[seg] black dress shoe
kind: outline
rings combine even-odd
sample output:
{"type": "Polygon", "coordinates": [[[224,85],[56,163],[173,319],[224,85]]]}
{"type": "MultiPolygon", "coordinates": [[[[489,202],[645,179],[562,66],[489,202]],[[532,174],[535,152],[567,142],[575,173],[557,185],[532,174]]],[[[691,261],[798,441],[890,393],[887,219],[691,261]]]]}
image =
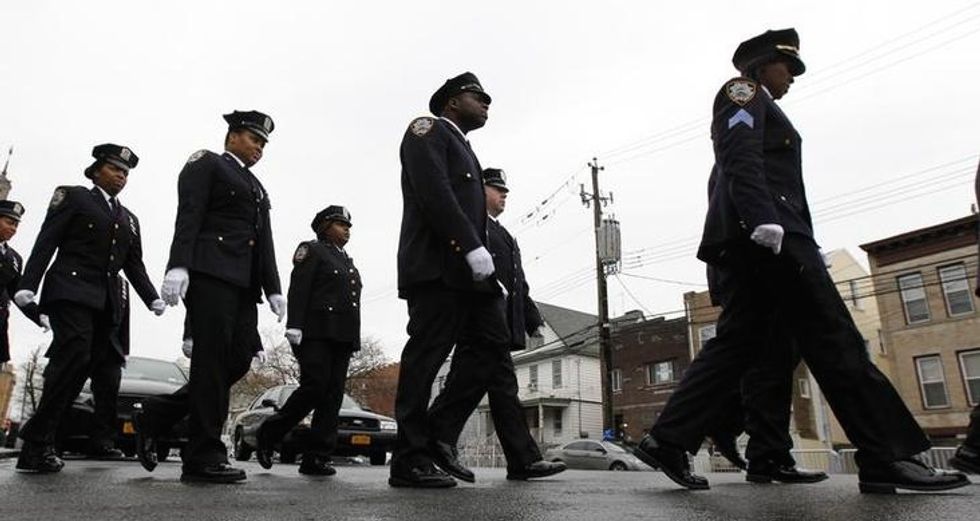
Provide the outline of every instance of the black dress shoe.
{"type": "Polygon", "coordinates": [[[957,450],[955,454],[949,461],[950,466],[957,470],[970,474],[980,474],[980,449],[967,445],[961,445],[957,450]]]}
{"type": "Polygon", "coordinates": [[[563,462],[551,462],[540,460],[527,465],[523,468],[514,470],[508,469],[506,480],[525,480],[545,477],[557,474],[566,470],[568,466],[563,462]]]}
{"type": "Polygon", "coordinates": [[[475,476],[473,472],[458,462],[458,453],[455,446],[449,444],[441,441],[436,440],[430,443],[430,453],[436,465],[444,471],[454,477],[464,481],[472,483],[475,482],[475,476]]]}
{"type": "Polygon", "coordinates": [[[328,476],[336,475],[336,469],[332,466],[329,458],[321,456],[311,455],[304,455],[301,463],[299,467],[299,473],[307,475],[328,476]]]}
{"type": "Polygon", "coordinates": [[[266,426],[266,420],[258,427],[256,435],[257,441],[256,458],[262,468],[267,469],[271,469],[273,465],[274,445],[273,440],[268,436],[266,426]]]}
{"type": "Polygon", "coordinates": [[[55,473],[60,471],[64,466],[64,462],[56,455],[53,447],[49,446],[37,446],[29,443],[25,443],[20,454],[16,465],[16,469],[23,472],[40,473],[55,473]]]}
{"type": "Polygon", "coordinates": [[[748,464],[739,452],[737,446],[735,438],[726,436],[711,436],[714,444],[714,449],[735,467],[742,470],[747,470],[748,464]]]}
{"type": "Polygon", "coordinates": [[[811,471],[799,468],[794,465],[777,463],[771,460],[751,460],[748,465],[746,477],[746,481],[757,483],[770,483],[774,481],[790,484],[816,483],[828,479],[828,475],[821,471],[811,471]]]}
{"type": "Polygon", "coordinates": [[[399,468],[392,466],[391,473],[388,482],[390,486],[395,487],[418,488],[448,488],[456,486],[457,482],[450,476],[436,468],[432,463],[422,465],[405,469],[399,468]]]}
{"type": "Polygon", "coordinates": [[[707,478],[691,473],[689,460],[686,453],[683,449],[659,443],[651,435],[646,435],[634,450],[634,455],[649,466],[660,470],[676,483],[686,488],[694,490],[704,490],[709,488],[707,478]]]}
{"type": "Polygon", "coordinates": [[[156,440],[149,432],[147,428],[144,413],[140,408],[133,411],[132,419],[135,432],[135,449],[137,458],[144,469],[151,472],[155,469],[158,463],[156,440]]]}
{"type": "Polygon", "coordinates": [[[894,494],[899,489],[922,491],[940,491],[954,489],[971,484],[966,476],[960,472],[937,470],[917,460],[911,459],[905,459],[886,463],[874,462],[866,463],[860,467],[858,475],[859,479],[859,490],[864,493],[894,494]]]}
{"type": "Polygon", "coordinates": [[[234,467],[227,463],[208,464],[207,465],[190,467],[184,467],[180,480],[184,482],[221,483],[234,483],[240,481],[244,481],[246,477],[245,471],[234,467]]]}

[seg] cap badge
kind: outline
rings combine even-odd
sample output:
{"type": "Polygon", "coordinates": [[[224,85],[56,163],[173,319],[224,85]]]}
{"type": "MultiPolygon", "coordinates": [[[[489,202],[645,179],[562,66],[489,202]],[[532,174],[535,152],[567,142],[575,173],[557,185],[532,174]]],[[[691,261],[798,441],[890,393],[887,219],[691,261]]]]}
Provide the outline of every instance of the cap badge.
{"type": "Polygon", "coordinates": [[[743,106],[753,99],[757,90],[756,84],[750,80],[736,79],[728,83],[725,88],[725,92],[731,101],[741,106],[743,106]]]}
{"type": "Polygon", "coordinates": [[[19,203],[15,203],[13,207],[13,211],[17,214],[23,214],[24,208],[23,210],[23,206],[19,203]]]}
{"type": "Polygon", "coordinates": [[[263,126],[266,132],[271,132],[272,130],[272,121],[270,117],[266,116],[263,123],[263,126]]]}
{"type": "Polygon", "coordinates": [[[120,158],[127,162],[130,160],[131,156],[131,152],[128,148],[124,147],[120,149],[120,158]]]}

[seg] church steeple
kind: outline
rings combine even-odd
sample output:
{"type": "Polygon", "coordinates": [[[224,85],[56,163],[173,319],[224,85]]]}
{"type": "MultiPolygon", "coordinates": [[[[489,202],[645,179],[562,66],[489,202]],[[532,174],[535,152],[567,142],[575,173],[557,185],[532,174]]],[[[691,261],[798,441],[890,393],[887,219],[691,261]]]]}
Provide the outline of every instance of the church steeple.
{"type": "Polygon", "coordinates": [[[13,152],[13,147],[11,146],[8,151],[8,154],[2,172],[0,172],[0,200],[6,200],[11,189],[12,185],[8,177],[7,171],[8,169],[10,158],[13,152]]]}

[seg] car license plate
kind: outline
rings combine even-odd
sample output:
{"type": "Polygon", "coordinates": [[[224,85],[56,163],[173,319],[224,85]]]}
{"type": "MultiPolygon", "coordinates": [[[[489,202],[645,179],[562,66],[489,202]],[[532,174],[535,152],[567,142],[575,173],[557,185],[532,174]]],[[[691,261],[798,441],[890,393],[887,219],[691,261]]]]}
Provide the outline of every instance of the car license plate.
{"type": "Polygon", "coordinates": [[[135,430],[132,422],[130,421],[126,421],[123,423],[122,432],[125,434],[135,434],[135,430]]]}
{"type": "Polygon", "coordinates": [[[350,441],[352,445],[371,445],[371,437],[368,435],[352,435],[350,441]]]}

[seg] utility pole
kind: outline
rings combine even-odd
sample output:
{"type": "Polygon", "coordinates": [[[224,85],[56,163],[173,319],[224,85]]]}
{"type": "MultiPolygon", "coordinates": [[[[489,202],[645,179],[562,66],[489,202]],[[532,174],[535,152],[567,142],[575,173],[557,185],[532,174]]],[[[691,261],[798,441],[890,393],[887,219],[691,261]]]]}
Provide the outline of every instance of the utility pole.
{"type": "Polygon", "coordinates": [[[598,182],[598,173],[605,169],[599,166],[597,159],[593,158],[589,165],[591,169],[592,187],[592,194],[587,193],[582,185],[580,194],[584,205],[593,209],[595,239],[596,243],[595,260],[596,266],[600,360],[603,372],[602,385],[603,427],[604,432],[611,431],[615,437],[616,428],[614,424],[612,379],[613,375],[613,366],[609,317],[606,271],[608,259],[603,259],[602,244],[600,237],[600,231],[603,225],[602,212],[602,207],[612,201],[612,194],[605,196],[601,195],[598,182]]]}

